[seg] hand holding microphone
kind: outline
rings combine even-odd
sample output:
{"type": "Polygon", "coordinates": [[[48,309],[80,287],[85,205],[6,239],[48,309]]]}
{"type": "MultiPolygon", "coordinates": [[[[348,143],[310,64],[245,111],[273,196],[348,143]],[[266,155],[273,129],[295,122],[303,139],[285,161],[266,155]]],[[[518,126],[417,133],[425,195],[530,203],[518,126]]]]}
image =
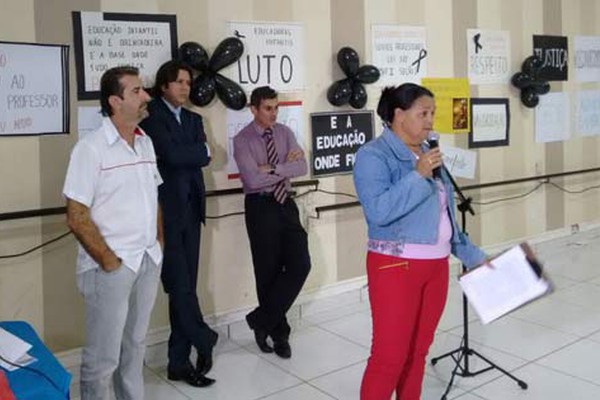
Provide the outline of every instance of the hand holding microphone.
{"type": "Polygon", "coordinates": [[[428,135],[427,142],[429,146],[430,150],[427,154],[428,154],[435,150],[437,154],[435,155],[436,161],[432,160],[433,167],[432,172],[434,178],[441,179],[441,173],[442,157],[441,152],[439,149],[439,134],[435,132],[430,131],[428,135]],[[439,157],[438,156],[439,153],[439,157]]]}
{"type": "Polygon", "coordinates": [[[422,176],[427,177],[441,178],[442,154],[439,148],[439,135],[434,132],[430,132],[427,139],[427,143],[429,150],[420,157],[417,163],[417,170],[422,176]]]}

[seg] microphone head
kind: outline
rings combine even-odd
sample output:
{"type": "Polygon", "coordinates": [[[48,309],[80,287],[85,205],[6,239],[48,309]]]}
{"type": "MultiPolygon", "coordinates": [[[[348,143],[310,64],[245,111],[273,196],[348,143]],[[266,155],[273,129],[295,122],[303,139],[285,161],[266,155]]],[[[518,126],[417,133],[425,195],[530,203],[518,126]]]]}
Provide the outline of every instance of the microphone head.
{"type": "Polygon", "coordinates": [[[430,148],[434,148],[438,147],[439,143],[439,135],[437,132],[431,131],[428,133],[427,142],[430,148]]]}

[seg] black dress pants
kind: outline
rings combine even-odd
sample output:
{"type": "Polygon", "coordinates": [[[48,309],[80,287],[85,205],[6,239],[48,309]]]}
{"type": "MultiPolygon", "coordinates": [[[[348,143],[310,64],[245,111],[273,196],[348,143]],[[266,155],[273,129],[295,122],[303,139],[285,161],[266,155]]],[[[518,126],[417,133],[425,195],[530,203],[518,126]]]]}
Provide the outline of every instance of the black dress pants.
{"type": "Polygon", "coordinates": [[[245,197],[245,217],[252,255],[259,306],[247,316],[251,329],[260,328],[268,332],[274,340],[289,338],[290,328],[285,315],[298,295],[308,275],[311,266],[306,232],[300,223],[298,209],[294,201],[288,198],[284,204],[278,203],[272,195],[250,194],[245,197]]]}
{"type": "Polygon", "coordinates": [[[217,339],[217,334],[204,322],[197,295],[197,288],[199,253],[201,234],[201,222],[197,204],[193,204],[192,210],[183,221],[164,223],[165,247],[162,275],[163,286],[169,297],[169,314],[171,329],[168,345],[169,369],[178,370],[192,366],[190,360],[191,346],[195,347],[199,355],[205,357],[211,354],[212,349],[217,339]]]}

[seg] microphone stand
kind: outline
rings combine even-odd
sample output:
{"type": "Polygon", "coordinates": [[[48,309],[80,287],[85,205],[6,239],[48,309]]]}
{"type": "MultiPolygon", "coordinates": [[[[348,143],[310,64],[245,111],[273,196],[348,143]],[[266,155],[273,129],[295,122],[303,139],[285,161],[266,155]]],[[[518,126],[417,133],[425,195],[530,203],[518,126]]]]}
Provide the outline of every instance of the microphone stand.
{"type": "MultiPolygon", "coordinates": [[[[504,369],[500,367],[473,349],[469,345],[468,306],[467,298],[463,292],[462,296],[463,326],[463,336],[461,344],[458,348],[442,355],[431,359],[431,364],[434,365],[440,360],[447,357],[451,357],[455,361],[455,366],[451,374],[451,378],[441,399],[446,400],[449,392],[457,375],[463,377],[473,377],[493,369],[496,369],[515,381],[524,390],[528,388],[527,383],[519,379],[504,369]],[[469,356],[477,356],[488,364],[488,366],[477,371],[471,371],[469,363],[469,356]]],[[[466,213],[468,212],[472,215],[476,215],[471,205],[472,199],[465,197],[463,193],[451,174],[444,165],[441,166],[451,182],[458,197],[459,201],[457,207],[461,214],[461,228],[463,233],[467,236],[466,227],[466,213]]],[[[462,263],[462,273],[467,271],[466,266],[462,263]]]]}

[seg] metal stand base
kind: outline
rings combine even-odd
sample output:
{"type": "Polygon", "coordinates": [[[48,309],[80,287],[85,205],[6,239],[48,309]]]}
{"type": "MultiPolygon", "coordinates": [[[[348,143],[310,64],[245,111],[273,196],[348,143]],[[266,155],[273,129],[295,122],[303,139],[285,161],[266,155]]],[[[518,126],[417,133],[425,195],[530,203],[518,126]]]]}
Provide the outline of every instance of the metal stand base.
{"type": "Polygon", "coordinates": [[[460,347],[443,355],[436,357],[431,360],[431,364],[434,365],[440,360],[447,357],[451,357],[455,361],[455,366],[451,374],[451,377],[446,389],[441,398],[442,400],[446,400],[449,392],[457,375],[463,377],[473,377],[485,372],[496,369],[515,381],[525,391],[528,387],[527,383],[519,379],[504,369],[500,367],[476,351],[465,346],[461,345],[460,347]],[[488,366],[476,371],[469,370],[468,356],[475,356],[486,362],[488,366]],[[464,361],[464,366],[460,363],[464,361]]]}
{"type": "MultiPolygon", "coordinates": [[[[450,380],[444,393],[441,399],[446,400],[449,392],[457,375],[463,377],[472,377],[491,370],[496,369],[515,381],[525,391],[528,387],[527,383],[519,379],[469,347],[468,305],[466,297],[463,293],[462,297],[463,305],[463,337],[461,345],[456,349],[431,360],[433,366],[440,360],[447,357],[451,357],[455,361],[455,366],[452,372],[450,380]],[[469,356],[475,356],[486,362],[488,366],[477,371],[471,371],[469,368],[469,356]]],[[[467,236],[466,227],[466,211],[474,215],[471,203],[472,199],[464,196],[460,188],[450,173],[443,167],[451,182],[460,201],[457,206],[458,210],[461,212],[462,222],[462,232],[467,236]]],[[[466,272],[466,268],[464,264],[461,269],[466,272]]]]}

